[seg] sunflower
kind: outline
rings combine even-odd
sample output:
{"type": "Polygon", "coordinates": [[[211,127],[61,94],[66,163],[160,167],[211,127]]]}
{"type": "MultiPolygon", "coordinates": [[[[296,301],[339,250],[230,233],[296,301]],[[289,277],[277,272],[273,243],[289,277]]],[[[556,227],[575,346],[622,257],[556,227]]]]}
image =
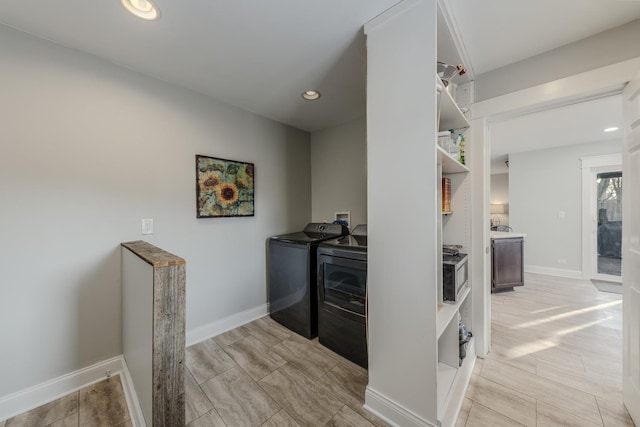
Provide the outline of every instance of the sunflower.
{"type": "Polygon", "coordinates": [[[222,205],[227,206],[231,205],[236,203],[238,199],[238,189],[235,184],[231,183],[221,183],[216,189],[218,200],[222,205]]]}
{"type": "Polygon", "coordinates": [[[250,178],[254,178],[254,165],[252,164],[248,164],[246,165],[245,166],[245,172],[250,178]]]}
{"type": "Polygon", "coordinates": [[[220,183],[220,178],[218,174],[209,172],[203,175],[200,179],[199,183],[201,191],[211,191],[215,190],[220,183]]]}

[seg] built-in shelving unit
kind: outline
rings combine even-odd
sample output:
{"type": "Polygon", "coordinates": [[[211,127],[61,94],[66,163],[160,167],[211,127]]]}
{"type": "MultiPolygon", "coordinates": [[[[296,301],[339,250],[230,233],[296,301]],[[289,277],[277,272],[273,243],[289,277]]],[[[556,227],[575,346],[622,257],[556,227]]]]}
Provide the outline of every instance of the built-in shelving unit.
{"type": "MultiPolygon", "coordinates": [[[[440,261],[438,275],[438,308],[436,317],[438,352],[437,387],[437,420],[442,425],[453,425],[460,409],[475,360],[475,346],[473,342],[467,343],[467,356],[460,366],[459,351],[459,319],[471,330],[469,311],[471,290],[469,282],[454,303],[444,302],[442,295],[442,256],[440,252],[440,261]]],[[[443,243],[462,245],[466,254],[471,245],[465,229],[470,222],[470,213],[469,198],[465,196],[469,186],[467,176],[470,171],[468,167],[460,162],[435,142],[438,176],[449,178],[452,193],[451,208],[455,213],[440,216],[437,233],[439,249],[443,243]]],[[[438,129],[440,131],[454,129],[461,134],[470,127],[470,123],[447,90],[441,90],[439,103],[440,107],[438,129]]],[[[444,86],[440,78],[436,76],[436,87],[444,86]]],[[[442,206],[439,202],[436,208],[441,210],[442,206]]],[[[443,200],[439,191],[438,200],[443,200]]]]}
{"type": "MultiPolygon", "coordinates": [[[[467,346],[467,356],[460,366],[459,318],[471,332],[473,285],[470,281],[455,303],[443,302],[442,244],[460,244],[470,257],[470,169],[437,145],[438,131],[453,129],[459,134],[470,127],[470,123],[447,90],[442,90],[438,99],[436,84],[444,86],[436,74],[436,63],[439,59],[455,66],[457,54],[441,57],[438,49],[446,29],[437,28],[445,21],[439,19],[438,0],[404,0],[364,25],[367,42],[367,177],[369,189],[376,189],[368,193],[368,223],[370,234],[378,236],[368,247],[368,335],[370,380],[365,393],[365,408],[398,425],[431,425],[454,426],[475,361],[474,341],[467,346]],[[402,213],[402,231],[397,229],[399,215],[392,198],[418,198],[414,207],[402,213]],[[442,212],[442,175],[451,180],[451,207],[446,206],[447,212],[442,212]],[[406,175],[401,185],[389,177],[393,166],[403,164],[406,175]],[[406,239],[403,231],[411,231],[413,239],[406,239]]],[[[466,140],[468,148],[474,142],[466,140]]]]}

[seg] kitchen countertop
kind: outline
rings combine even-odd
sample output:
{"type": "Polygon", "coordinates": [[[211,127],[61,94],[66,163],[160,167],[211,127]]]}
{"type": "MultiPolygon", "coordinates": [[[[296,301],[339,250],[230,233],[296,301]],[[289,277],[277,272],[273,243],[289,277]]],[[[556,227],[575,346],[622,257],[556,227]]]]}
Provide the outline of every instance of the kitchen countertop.
{"type": "Polygon", "coordinates": [[[521,237],[526,240],[527,235],[526,233],[506,232],[495,231],[491,231],[490,233],[491,239],[517,238],[521,237]]]}

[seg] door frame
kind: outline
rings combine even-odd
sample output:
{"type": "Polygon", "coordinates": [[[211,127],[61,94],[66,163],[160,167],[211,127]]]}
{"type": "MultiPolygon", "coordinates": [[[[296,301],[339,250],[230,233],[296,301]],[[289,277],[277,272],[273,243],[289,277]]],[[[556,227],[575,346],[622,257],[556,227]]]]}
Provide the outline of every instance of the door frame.
{"type": "Polygon", "coordinates": [[[593,213],[593,208],[596,202],[595,197],[595,178],[599,172],[622,171],[622,153],[613,154],[583,157],[580,159],[582,164],[582,273],[584,279],[594,279],[610,281],[622,283],[622,276],[616,276],[601,274],[598,273],[597,264],[597,234],[594,227],[594,222],[597,222],[597,217],[593,213]]]}
{"type": "Polygon", "coordinates": [[[479,357],[485,357],[490,350],[491,340],[491,303],[489,210],[490,154],[490,143],[491,125],[510,118],[572,104],[599,97],[619,94],[627,83],[635,76],[636,70],[640,69],[640,57],[621,62],[518,91],[474,103],[471,108],[471,143],[474,156],[471,160],[477,179],[472,179],[472,239],[471,252],[473,256],[471,273],[473,299],[474,335],[476,339],[476,352],[479,357]]]}

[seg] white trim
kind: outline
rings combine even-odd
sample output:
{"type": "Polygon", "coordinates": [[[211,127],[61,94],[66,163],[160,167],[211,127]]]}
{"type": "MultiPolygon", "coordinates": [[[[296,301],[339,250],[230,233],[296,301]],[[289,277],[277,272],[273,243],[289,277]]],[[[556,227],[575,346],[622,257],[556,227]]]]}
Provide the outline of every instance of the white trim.
{"type": "Polygon", "coordinates": [[[421,3],[424,0],[403,0],[390,8],[384,11],[364,24],[364,34],[366,35],[374,29],[382,25],[390,20],[396,16],[407,11],[408,10],[421,3]]]}
{"type": "Polygon", "coordinates": [[[123,372],[123,360],[121,355],[61,376],[0,398],[0,420],[5,420],[65,396],[89,385],[102,380],[106,378],[108,370],[112,375],[123,372]]]}
{"type": "Polygon", "coordinates": [[[412,427],[434,427],[436,426],[390,399],[367,386],[365,393],[365,403],[362,407],[380,418],[384,421],[393,426],[412,427]]]}
{"type": "Polygon", "coordinates": [[[259,318],[263,317],[268,314],[268,304],[262,304],[262,305],[243,311],[196,328],[186,333],[186,345],[187,347],[235,328],[243,325],[259,318]]]}
{"type": "Polygon", "coordinates": [[[614,153],[612,154],[582,157],[580,158],[583,169],[588,168],[604,167],[615,166],[621,166],[622,162],[622,153],[614,153]]]}
{"type": "MultiPolygon", "coordinates": [[[[640,401],[640,390],[633,381],[632,377],[629,376],[623,379],[623,398],[624,402],[637,402],[640,401]]],[[[629,406],[625,403],[625,407],[629,413],[634,423],[638,423],[640,419],[640,408],[636,405],[629,405],[629,406]]]]}
{"type": "Polygon", "coordinates": [[[121,356],[122,360],[121,381],[127,404],[131,418],[132,426],[135,427],[146,427],[146,423],[144,417],[140,403],[135,390],[134,384],[127,366],[124,356],[121,356]]]}
{"type": "Polygon", "coordinates": [[[566,278],[577,279],[583,279],[582,271],[577,270],[573,270],[553,268],[538,266],[525,265],[524,270],[527,273],[532,273],[566,278]]]}
{"type": "Polygon", "coordinates": [[[615,93],[620,93],[624,85],[633,78],[635,72],[640,66],[640,57],[628,60],[532,87],[475,103],[472,107],[472,117],[476,119],[482,117],[494,117],[506,114],[513,114],[524,111],[530,111],[534,108],[543,109],[565,102],[570,102],[591,97],[615,93]]]}
{"type": "Polygon", "coordinates": [[[448,28],[454,45],[460,57],[462,62],[468,70],[468,74],[473,78],[475,77],[475,72],[463,39],[459,34],[463,34],[460,30],[461,27],[455,18],[455,15],[452,11],[451,0],[438,0],[439,7],[445,22],[445,26],[448,28]]]}
{"type": "Polygon", "coordinates": [[[611,154],[594,156],[588,156],[580,158],[582,167],[582,271],[584,279],[595,279],[615,281],[621,280],[621,277],[604,275],[597,274],[596,239],[593,232],[594,228],[594,223],[597,223],[597,217],[593,212],[595,189],[595,180],[594,174],[605,171],[604,169],[613,171],[622,169],[622,153],[615,153],[611,154]]]}
{"type": "MultiPolygon", "coordinates": [[[[112,374],[121,374],[121,380],[133,427],[145,427],[146,425],[125,360],[121,354],[112,358],[44,382],[0,398],[0,420],[5,420],[60,398],[106,378],[107,370],[112,374]]],[[[268,314],[268,305],[264,304],[259,306],[227,317],[187,332],[186,337],[187,346],[191,345],[255,320],[268,314]]]]}

